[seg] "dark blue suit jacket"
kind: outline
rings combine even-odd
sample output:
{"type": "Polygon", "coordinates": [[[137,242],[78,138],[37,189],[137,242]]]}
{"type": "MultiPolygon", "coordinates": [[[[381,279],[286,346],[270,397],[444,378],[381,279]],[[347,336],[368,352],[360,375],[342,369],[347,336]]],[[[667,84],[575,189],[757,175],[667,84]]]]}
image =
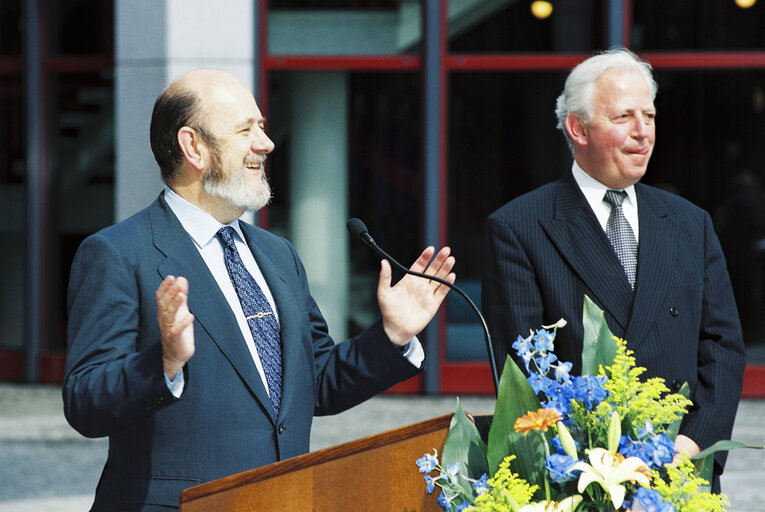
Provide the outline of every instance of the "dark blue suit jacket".
{"type": "Polygon", "coordinates": [[[482,297],[498,364],[502,366],[518,334],[528,336],[529,330],[565,318],[569,324],[558,331],[555,351],[560,360],[573,362],[575,375],[580,373],[583,329],[582,322],[583,298],[586,293],[603,311],[612,333],[627,340],[639,366],[647,367],[646,377],[663,377],[673,392],[688,381],[694,406],[683,422],[681,432],[705,447],[720,439],[729,439],[741,391],[745,357],[739,319],[723,255],[708,214],[680,197],[643,184],[636,184],[639,221],[639,246],[636,288],[633,295],[620,262],[571,172],[560,180],[544,186],[506,204],[488,218],[485,231],[486,246],[482,297]]]}
{"type": "Polygon", "coordinates": [[[75,257],[69,285],[69,347],[63,393],[65,415],[73,427],[87,437],[109,436],[109,453],[96,494],[94,511],[160,510],[178,506],[180,492],[187,487],[308,452],[312,416],[338,413],[419,372],[385,335],[379,322],[355,339],[336,345],[328,335],[326,323],[310,294],[304,268],[290,243],[265,231],[243,223],[244,235],[269,285],[279,312],[283,350],[283,395],[278,419],[274,417],[270,401],[230,308],[191,239],[161,197],[147,209],[84,240],[75,257]],[[195,316],[195,354],[184,369],[186,384],[180,400],[169,392],[164,379],[155,297],[156,289],[167,275],[184,276],[189,280],[189,309],[195,316]]]}

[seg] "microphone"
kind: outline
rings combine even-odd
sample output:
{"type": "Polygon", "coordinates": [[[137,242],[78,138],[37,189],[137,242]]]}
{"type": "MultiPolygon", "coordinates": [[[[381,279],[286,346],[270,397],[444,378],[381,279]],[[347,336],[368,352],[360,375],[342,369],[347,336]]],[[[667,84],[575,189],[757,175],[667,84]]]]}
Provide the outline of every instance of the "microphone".
{"type": "Polygon", "coordinates": [[[369,233],[367,228],[363,222],[357,218],[352,218],[347,221],[347,228],[352,236],[360,238],[362,242],[370,248],[381,258],[389,261],[391,265],[404,273],[431,280],[447,286],[459,294],[468,303],[479,319],[482,325],[495,393],[496,397],[498,390],[498,378],[496,365],[491,343],[490,333],[484,317],[466,293],[455,285],[443,279],[430,275],[413,271],[405,267],[377,245],[369,233]]]}

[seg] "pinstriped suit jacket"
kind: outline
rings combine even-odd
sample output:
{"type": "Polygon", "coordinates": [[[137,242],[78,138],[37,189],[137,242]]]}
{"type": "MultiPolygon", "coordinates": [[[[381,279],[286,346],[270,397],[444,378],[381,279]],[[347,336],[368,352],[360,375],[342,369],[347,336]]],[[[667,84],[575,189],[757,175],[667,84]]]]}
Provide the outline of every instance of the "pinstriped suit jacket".
{"type": "MultiPolygon", "coordinates": [[[[688,381],[694,406],[684,420],[680,431],[705,448],[717,440],[730,438],[742,384],[745,356],[739,319],[722,251],[708,214],[682,198],[646,185],[636,184],[640,229],[636,288],[633,294],[617,256],[570,171],[566,176],[507,203],[488,218],[485,228],[485,259],[482,292],[483,306],[492,335],[497,363],[502,366],[517,336],[565,317],[569,325],[559,330],[554,350],[559,359],[574,362],[574,374],[579,374],[581,365],[583,296],[588,295],[603,311],[612,333],[627,340],[639,366],[647,367],[646,376],[663,377],[673,392],[688,381]]],[[[725,458],[720,457],[720,470],[725,458]]]]}

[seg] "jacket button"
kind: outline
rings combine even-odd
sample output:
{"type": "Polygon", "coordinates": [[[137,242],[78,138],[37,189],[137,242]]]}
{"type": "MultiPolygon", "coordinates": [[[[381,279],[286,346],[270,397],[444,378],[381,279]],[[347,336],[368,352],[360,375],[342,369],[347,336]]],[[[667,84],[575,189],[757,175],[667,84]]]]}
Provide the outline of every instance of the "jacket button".
{"type": "Polygon", "coordinates": [[[682,382],[676,379],[673,379],[670,386],[672,391],[674,392],[678,392],[682,386],[682,382]]]}
{"type": "Polygon", "coordinates": [[[679,315],[679,311],[678,308],[674,307],[670,307],[670,313],[673,317],[677,317],[679,315]]]}
{"type": "Polygon", "coordinates": [[[282,434],[284,432],[285,428],[283,425],[279,425],[277,430],[278,434],[282,434]]]}

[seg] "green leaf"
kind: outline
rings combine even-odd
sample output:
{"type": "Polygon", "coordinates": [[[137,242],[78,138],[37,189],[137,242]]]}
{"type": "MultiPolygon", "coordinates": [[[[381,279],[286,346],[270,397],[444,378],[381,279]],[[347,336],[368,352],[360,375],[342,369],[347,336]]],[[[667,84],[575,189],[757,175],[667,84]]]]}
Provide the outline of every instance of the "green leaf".
{"type": "Polygon", "coordinates": [[[720,451],[729,450],[737,448],[763,449],[763,446],[752,446],[739,442],[727,440],[723,440],[715,443],[691,458],[696,467],[696,474],[708,482],[709,484],[700,487],[699,492],[711,492],[711,483],[713,479],[714,461],[714,453],[720,451]]]}
{"type": "Polygon", "coordinates": [[[699,493],[707,493],[711,492],[711,483],[713,479],[714,459],[712,453],[702,458],[698,458],[700,454],[693,458],[696,467],[696,474],[708,483],[699,487],[699,493]]]}
{"type": "Polygon", "coordinates": [[[474,423],[466,416],[457,398],[457,408],[451,420],[449,431],[446,438],[441,458],[442,467],[446,468],[455,462],[460,462],[460,470],[458,474],[459,484],[466,490],[472,489],[472,484],[466,478],[479,479],[488,470],[486,457],[487,447],[481,438],[480,434],[474,423]]]}
{"type": "MultiPolygon", "coordinates": [[[[665,434],[673,441],[675,440],[679,432],[680,427],[683,419],[683,415],[673,422],[669,426],[665,434]]],[[[688,383],[684,382],[677,394],[679,394],[686,398],[690,398],[690,389],[688,383]]]]}
{"type": "Polygon", "coordinates": [[[537,411],[542,405],[525,376],[512,358],[508,357],[500,381],[493,421],[489,432],[487,458],[491,477],[496,472],[500,464],[508,455],[513,454],[517,457],[511,464],[511,470],[531,484],[543,485],[543,466],[545,458],[544,445],[539,435],[532,433],[526,436],[514,430],[515,421],[529,411],[537,411]]]}
{"type": "Polygon", "coordinates": [[[583,326],[582,375],[597,375],[599,365],[607,366],[612,364],[617,352],[617,344],[605,320],[603,311],[585,294],[583,310],[583,326]]]}
{"type": "Polygon", "coordinates": [[[763,449],[763,446],[754,446],[735,441],[727,440],[720,440],[691,458],[693,460],[701,459],[720,451],[725,451],[737,448],[763,449]]]}

